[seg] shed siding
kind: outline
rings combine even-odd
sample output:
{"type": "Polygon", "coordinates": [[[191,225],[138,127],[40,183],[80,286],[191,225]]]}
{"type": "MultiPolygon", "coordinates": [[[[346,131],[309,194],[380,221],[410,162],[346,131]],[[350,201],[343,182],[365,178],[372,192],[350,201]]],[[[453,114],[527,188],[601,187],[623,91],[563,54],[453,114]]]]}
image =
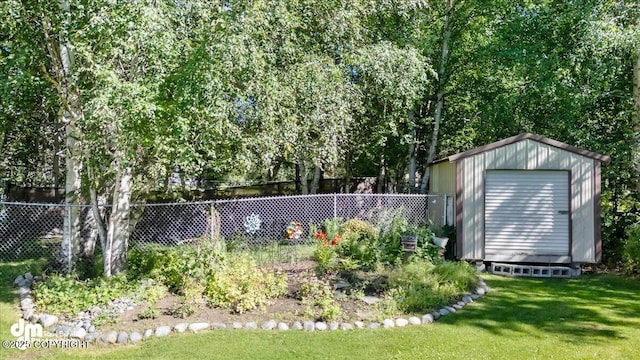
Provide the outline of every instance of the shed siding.
{"type": "Polygon", "coordinates": [[[462,168],[462,200],[463,206],[461,259],[484,259],[484,180],[487,170],[503,169],[508,170],[554,170],[558,169],[571,171],[571,185],[570,192],[571,196],[572,250],[573,262],[595,262],[595,254],[594,243],[595,239],[594,222],[595,211],[594,194],[594,184],[595,172],[594,160],[581,155],[528,139],[477,154],[460,160],[462,168]]]}

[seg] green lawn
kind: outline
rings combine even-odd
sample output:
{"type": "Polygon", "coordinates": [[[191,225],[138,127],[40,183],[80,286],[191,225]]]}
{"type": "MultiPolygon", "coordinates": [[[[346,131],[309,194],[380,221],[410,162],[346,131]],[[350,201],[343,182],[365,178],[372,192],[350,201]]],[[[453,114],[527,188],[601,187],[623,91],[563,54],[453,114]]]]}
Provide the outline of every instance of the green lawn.
{"type": "MultiPolygon", "coordinates": [[[[181,334],[159,339],[152,339],[136,346],[103,346],[91,345],[88,350],[7,352],[3,348],[0,358],[89,358],[124,359],[135,358],[158,359],[191,359],[195,358],[230,359],[387,359],[391,358],[414,359],[607,359],[627,359],[640,357],[640,279],[609,275],[582,276],[578,279],[532,279],[510,278],[486,275],[485,279],[492,290],[487,297],[431,325],[387,330],[375,330],[316,332],[213,331],[200,334],[181,334]]],[[[0,264],[0,339],[11,339],[8,328],[17,318],[17,297],[8,283],[19,267],[0,264]]]]}

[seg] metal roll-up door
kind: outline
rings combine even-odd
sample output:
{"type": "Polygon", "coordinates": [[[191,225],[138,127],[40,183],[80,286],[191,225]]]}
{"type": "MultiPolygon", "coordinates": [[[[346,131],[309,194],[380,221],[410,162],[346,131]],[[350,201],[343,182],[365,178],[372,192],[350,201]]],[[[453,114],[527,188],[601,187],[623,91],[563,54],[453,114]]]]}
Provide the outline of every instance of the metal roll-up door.
{"type": "Polygon", "coordinates": [[[570,224],[569,217],[569,175],[567,171],[506,171],[494,170],[487,172],[485,187],[485,255],[514,256],[529,256],[552,255],[565,256],[569,255],[570,224]]]}

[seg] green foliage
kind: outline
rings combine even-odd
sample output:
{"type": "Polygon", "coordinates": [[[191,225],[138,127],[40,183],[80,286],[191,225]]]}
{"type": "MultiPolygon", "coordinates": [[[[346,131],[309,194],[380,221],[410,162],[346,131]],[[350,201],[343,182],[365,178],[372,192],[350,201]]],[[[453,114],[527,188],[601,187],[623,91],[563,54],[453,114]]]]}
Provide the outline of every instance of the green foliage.
{"type": "Polygon", "coordinates": [[[387,294],[397,301],[396,306],[404,313],[425,312],[434,310],[441,306],[449,304],[472,289],[477,281],[474,268],[465,262],[443,262],[435,264],[425,260],[416,260],[401,267],[391,272],[389,276],[389,286],[392,291],[387,294]]]}
{"type": "Polygon", "coordinates": [[[628,228],[627,232],[628,236],[624,249],[624,255],[623,257],[625,270],[630,273],[635,274],[640,273],[640,224],[637,223],[632,226],[628,228]]]}
{"type": "Polygon", "coordinates": [[[303,280],[300,284],[300,289],[298,295],[303,305],[306,305],[305,315],[319,320],[330,321],[338,319],[341,314],[341,306],[333,299],[333,292],[331,286],[327,283],[317,279],[316,277],[303,280]]]}
{"type": "Polygon", "coordinates": [[[124,276],[118,276],[107,279],[101,278],[90,280],[81,281],[74,277],[61,275],[51,275],[41,282],[36,283],[33,290],[34,296],[40,310],[57,314],[74,315],[79,312],[90,308],[95,305],[102,306],[113,300],[117,299],[124,296],[131,296],[135,297],[138,291],[139,283],[130,281],[124,276]]]}
{"type": "Polygon", "coordinates": [[[265,306],[269,299],[285,295],[287,286],[286,276],[274,274],[266,270],[259,269],[253,261],[245,256],[239,256],[231,259],[214,272],[207,274],[204,290],[204,294],[211,305],[232,310],[234,312],[240,313],[265,306]]]}

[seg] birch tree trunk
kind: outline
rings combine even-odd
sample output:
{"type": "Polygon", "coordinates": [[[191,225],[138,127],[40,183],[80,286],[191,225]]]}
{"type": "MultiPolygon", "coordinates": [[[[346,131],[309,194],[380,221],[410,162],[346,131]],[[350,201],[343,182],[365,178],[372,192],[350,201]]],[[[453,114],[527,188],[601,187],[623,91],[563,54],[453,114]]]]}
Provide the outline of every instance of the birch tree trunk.
{"type": "Polygon", "coordinates": [[[454,5],[453,0],[447,0],[446,11],[444,20],[441,57],[440,65],[438,71],[438,87],[436,101],[436,107],[434,115],[434,122],[431,139],[428,152],[426,164],[420,187],[421,192],[426,192],[430,177],[430,171],[429,166],[434,160],[438,142],[439,130],[442,119],[442,114],[444,105],[445,93],[445,88],[447,80],[447,68],[449,57],[449,49],[451,38],[451,17],[454,5]]]}
{"type": "Polygon", "coordinates": [[[319,190],[320,184],[320,180],[322,173],[320,166],[315,166],[314,170],[313,177],[311,184],[310,191],[311,194],[317,194],[319,190]]]}
{"type": "Polygon", "coordinates": [[[416,183],[417,159],[416,135],[416,131],[415,126],[412,126],[411,131],[411,141],[409,144],[409,152],[408,175],[408,189],[407,189],[409,193],[413,193],[415,191],[416,183]]]}
{"type": "Polygon", "coordinates": [[[635,60],[633,68],[633,94],[634,102],[633,123],[633,128],[635,140],[635,153],[634,160],[637,178],[637,188],[640,192],[640,47],[637,47],[635,55],[635,60]]]}
{"type": "Polygon", "coordinates": [[[130,228],[129,224],[131,205],[131,200],[133,181],[132,169],[129,166],[117,174],[113,195],[112,208],[107,227],[106,242],[104,249],[104,273],[106,277],[116,275],[124,270],[126,266],[126,258],[130,228]]]}
{"type": "Polygon", "coordinates": [[[304,164],[304,160],[300,160],[299,163],[300,173],[300,177],[301,193],[307,195],[305,194],[309,194],[308,177],[308,170],[305,163],[304,164]]]}
{"type": "MultiPolygon", "coordinates": [[[[81,138],[81,133],[78,128],[78,121],[84,117],[79,93],[72,80],[73,58],[64,25],[60,33],[53,34],[51,24],[45,20],[42,28],[44,32],[47,49],[51,60],[51,70],[53,79],[44,68],[45,75],[56,88],[62,104],[61,115],[61,122],[65,128],[65,143],[66,147],[65,156],[65,207],[62,248],[58,262],[64,268],[71,270],[74,260],[81,250],[81,229],[79,200],[81,188],[81,180],[82,162],[80,154],[81,138]]],[[[71,15],[68,0],[60,0],[58,4],[60,13],[68,20],[71,15]]]]}

